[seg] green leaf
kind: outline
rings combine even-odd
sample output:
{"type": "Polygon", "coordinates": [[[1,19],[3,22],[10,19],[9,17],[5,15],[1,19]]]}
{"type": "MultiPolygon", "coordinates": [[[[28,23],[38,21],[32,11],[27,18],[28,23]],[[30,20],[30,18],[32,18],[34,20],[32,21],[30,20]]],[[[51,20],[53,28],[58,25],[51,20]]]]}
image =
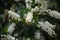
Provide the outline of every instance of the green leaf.
{"type": "Polygon", "coordinates": [[[7,26],[3,28],[3,33],[7,33],[8,29],[7,30],[7,26]]]}

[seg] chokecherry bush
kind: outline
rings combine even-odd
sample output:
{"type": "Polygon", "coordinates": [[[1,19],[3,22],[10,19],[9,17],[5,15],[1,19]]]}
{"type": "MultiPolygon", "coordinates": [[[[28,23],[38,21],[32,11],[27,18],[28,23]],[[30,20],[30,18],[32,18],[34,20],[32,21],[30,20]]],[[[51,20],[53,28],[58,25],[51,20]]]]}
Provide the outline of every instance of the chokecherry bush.
{"type": "MultiPolygon", "coordinates": [[[[59,40],[58,36],[59,38],[58,34],[59,36],[59,33],[56,33],[60,31],[55,29],[57,29],[57,25],[60,21],[60,13],[59,12],[54,10],[48,9],[48,5],[49,1],[47,0],[23,0],[25,1],[21,0],[23,1],[19,0],[13,0],[17,3],[15,4],[13,4],[9,9],[5,9],[4,11],[4,15],[0,16],[3,17],[3,24],[6,24],[3,26],[2,30],[1,37],[0,39],[3,40],[59,40]],[[20,1],[23,3],[22,5],[20,2],[20,1]],[[7,22],[5,23],[4,22],[7,20],[7,22]]],[[[4,4],[7,5],[7,4],[8,3],[4,4]]]]}

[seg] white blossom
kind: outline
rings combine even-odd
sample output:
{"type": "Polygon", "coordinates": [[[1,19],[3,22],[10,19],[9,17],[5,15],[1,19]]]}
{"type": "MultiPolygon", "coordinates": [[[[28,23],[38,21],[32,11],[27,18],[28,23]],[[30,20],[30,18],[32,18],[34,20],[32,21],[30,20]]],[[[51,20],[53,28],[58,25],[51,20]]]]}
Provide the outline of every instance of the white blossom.
{"type": "Polygon", "coordinates": [[[32,12],[28,12],[28,13],[26,17],[26,23],[29,22],[31,22],[33,18],[33,13],[32,12]]]}
{"type": "Polygon", "coordinates": [[[27,9],[31,9],[31,4],[26,3],[26,7],[27,9]]]}
{"type": "Polygon", "coordinates": [[[55,29],[56,25],[53,25],[47,21],[45,21],[45,23],[47,26],[53,28],[51,29],[55,29]]]}
{"type": "Polygon", "coordinates": [[[17,40],[19,39],[14,39],[17,40]]]}
{"type": "Polygon", "coordinates": [[[52,28],[50,27],[48,27],[50,26],[43,22],[38,22],[38,28],[40,26],[42,29],[43,30],[47,32],[49,36],[50,34],[51,37],[56,36],[56,34],[52,28]]]}
{"type": "Polygon", "coordinates": [[[3,38],[0,39],[2,40],[15,40],[16,38],[10,35],[5,35],[4,33],[3,38]]]}
{"type": "Polygon", "coordinates": [[[28,40],[30,40],[30,38],[25,39],[28,40]]]}
{"type": "Polygon", "coordinates": [[[15,33],[14,36],[17,37],[18,35],[18,33],[15,33]]]}
{"type": "Polygon", "coordinates": [[[25,0],[26,4],[26,8],[30,9],[31,8],[32,0],[25,0]]]}
{"type": "Polygon", "coordinates": [[[4,35],[1,35],[2,38],[4,35]]]}
{"type": "Polygon", "coordinates": [[[42,9],[46,9],[47,7],[47,1],[45,0],[35,0],[35,4],[38,3],[39,5],[38,6],[41,4],[40,8],[42,9]]]}
{"type": "Polygon", "coordinates": [[[11,17],[13,19],[20,21],[21,19],[20,20],[20,15],[19,15],[16,13],[12,11],[8,11],[9,17],[11,17]]]}
{"type": "Polygon", "coordinates": [[[14,23],[13,23],[8,27],[8,31],[11,35],[12,33],[15,29],[16,24],[14,23]]]}
{"type": "Polygon", "coordinates": [[[47,8],[47,1],[43,0],[45,1],[41,1],[41,7],[40,8],[44,10],[48,9],[47,8]]]}
{"type": "Polygon", "coordinates": [[[36,40],[44,40],[44,37],[41,32],[37,31],[35,31],[35,36],[34,36],[36,40]]]}
{"type": "Polygon", "coordinates": [[[10,36],[12,35],[7,35],[7,39],[10,40],[15,40],[15,37],[10,36]]]}
{"type": "Polygon", "coordinates": [[[38,31],[36,32],[35,33],[35,39],[40,39],[41,37],[40,36],[40,32],[38,31]]]}
{"type": "MultiPolygon", "coordinates": [[[[45,0],[35,0],[35,4],[39,4],[36,6],[34,7],[36,8],[31,8],[31,12],[37,12],[38,10],[39,14],[38,12],[39,15],[43,13],[47,8],[47,1],[45,0]]],[[[44,14],[45,14],[45,13],[44,12],[44,14]]]]}
{"type": "Polygon", "coordinates": [[[50,11],[49,15],[52,17],[57,18],[55,19],[60,19],[60,13],[56,11],[50,11]]]}
{"type": "Polygon", "coordinates": [[[11,37],[11,40],[15,40],[15,37],[11,37]]]}
{"type": "Polygon", "coordinates": [[[31,9],[31,12],[34,12],[39,11],[39,7],[37,5],[36,7],[31,9]]]}

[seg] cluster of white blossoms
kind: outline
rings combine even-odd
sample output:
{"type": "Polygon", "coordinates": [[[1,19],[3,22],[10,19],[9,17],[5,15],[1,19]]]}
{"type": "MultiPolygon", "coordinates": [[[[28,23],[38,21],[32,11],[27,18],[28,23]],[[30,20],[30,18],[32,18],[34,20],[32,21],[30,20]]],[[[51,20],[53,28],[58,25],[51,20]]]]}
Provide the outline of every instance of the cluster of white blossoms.
{"type": "Polygon", "coordinates": [[[13,37],[9,35],[7,35],[7,39],[10,40],[8,39],[15,40],[15,37],[13,37]]]}
{"type": "Polygon", "coordinates": [[[26,4],[26,8],[29,9],[31,9],[32,1],[33,0],[25,0],[26,4]]]}
{"type": "Polygon", "coordinates": [[[49,15],[52,17],[57,18],[55,19],[60,19],[60,13],[56,11],[51,11],[50,9],[49,15]]]}
{"type": "Polygon", "coordinates": [[[31,22],[33,18],[33,13],[32,12],[28,12],[27,16],[26,17],[26,23],[31,22]]]}
{"type": "Polygon", "coordinates": [[[12,19],[20,21],[21,19],[20,20],[20,15],[12,11],[8,11],[9,18],[10,16],[12,19]]]}
{"type": "Polygon", "coordinates": [[[31,9],[31,12],[38,12],[39,11],[39,13],[38,14],[42,14],[42,12],[44,12],[47,9],[47,1],[46,0],[34,0],[35,1],[34,4],[32,2],[33,2],[33,0],[25,0],[26,3],[26,7],[27,9],[31,9]],[[36,4],[36,6],[33,9],[32,6],[36,4]],[[33,4],[33,5],[32,4],[33,4]]]}
{"type": "Polygon", "coordinates": [[[36,31],[35,34],[35,36],[34,36],[36,40],[44,40],[44,37],[40,31],[36,31]]]}
{"type": "Polygon", "coordinates": [[[10,35],[1,35],[2,39],[1,37],[1,40],[19,40],[14,37],[10,35]]]}
{"type": "Polygon", "coordinates": [[[39,27],[43,28],[41,29],[48,33],[48,35],[52,36],[50,37],[56,36],[56,34],[53,29],[53,28],[57,26],[51,24],[47,21],[45,22],[39,21],[37,25],[37,27],[41,28],[39,27]]]}
{"type": "Polygon", "coordinates": [[[16,24],[14,23],[13,23],[8,27],[8,31],[6,31],[10,34],[12,34],[12,33],[15,29],[16,24]]]}
{"type": "Polygon", "coordinates": [[[34,12],[39,11],[39,7],[37,5],[36,7],[31,9],[31,12],[34,12]]]}
{"type": "Polygon", "coordinates": [[[52,28],[53,29],[57,28],[56,27],[56,25],[53,25],[47,21],[45,21],[45,23],[47,26],[52,28]]]}
{"type": "Polygon", "coordinates": [[[51,17],[58,19],[60,19],[60,13],[57,11],[52,10],[48,9],[44,11],[46,11],[51,17]]]}
{"type": "Polygon", "coordinates": [[[35,4],[38,3],[40,5],[37,5],[41,7],[40,8],[45,10],[46,8],[47,10],[47,1],[45,0],[35,0],[35,4]]]}
{"type": "MultiPolygon", "coordinates": [[[[28,12],[27,16],[26,17],[26,22],[31,22],[32,21],[34,12],[38,12],[38,11],[40,12],[36,14],[43,14],[47,9],[47,1],[45,0],[34,0],[35,2],[34,3],[38,5],[33,8],[31,7],[32,5],[32,0],[26,0],[25,3],[26,1],[26,5],[27,9],[31,9],[31,12],[28,12]]],[[[40,29],[40,27],[45,31],[51,36],[54,37],[52,36],[56,36],[56,32],[55,34],[54,30],[56,26],[57,25],[53,25],[47,21],[43,22],[38,22],[38,25],[37,25],[40,29]]],[[[58,12],[54,11],[50,11],[49,14],[51,16],[59,19],[60,15],[58,12]]]]}
{"type": "MultiPolygon", "coordinates": [[[[26,3],[26,7],[27,9],[31,10],[25,14],[23,14],[24,15],[23,18],[25,18],[25,21],[26,23],[31,23],[32,22],[34,23],[35,22],[35,20],[33,20],[33,18],[35,15],[32,14],[35,14],[35,12],[37,12],[37,14],[43,14],[45,11],[48,12],[48,13],[51,17],[57,18],[57,19],[60,19],[60,13],[55,11],[47,10],[47,1],[46,0],[34,0],[35,2],[34,2],[35,7],[34,8],[31,7],[32,5],[33,0],[25,0],[26,3]],[[36,4],[36,5],[35,4],[36,4]],[[32,20],[33,20],[33,21],[32,20]]],[[[40,21],[38,22],[37,27],[42,28],[42,30],[43,30],[48,33],[48,35],[50,35],[51,37],[56,36],[56,34],[54,30],[55,29],[56,25],[53,25],[47,21],[44,22],[43,21],[40,21]]],[[[14,12],[14,8],[13,11],[10,10],[8,11],[8,15],[10,19],[10,17],[15,20],[21,21],[20,15],[14,12]]],[[[15,23],[13,23],[8,27],[8,32],[9,32],[9,34],[12,34],[13,31],[15,30],[15,26],[17,25],[15,23]]],[[[42,36],[41,36],[41,34],[40,34],[41,32],[39,32],[39,31],[35,32],[35,38],[38,39],[38,40],[41,39],[42,36]]],[[[13,38],[12,40],[14,40],[14,37],[12,37],[10,35],[8,35],[10,38],[13,38]]],[[[29,40],[29,38],[27,40],[29,40]]],[[[15,1],[16,1],[16,0],[15,1]]],[[[18,1],[18,0],[17,1],[18,1]]],[[[11,8],[12,9],[12,8],[11,8]]],[[[39,16],[38,16],[39,17],[39,16]]],[[[36,18],[37,19],[37,18],[36,18]]]]}
{"type": "Polygon", "coordinates": [[[35,39],[40,39],[40,32],[38,31],[36,32],[35,33],[35,39]]]}
{"type": "Polygon", "coordinates": [[[31,9],[31,12],[28,12],[27,16],[26,17],[26,22],[31,22],[33,18],[33,14],[35,13],[32,12],[39,12],[37,11],[41,12],[37,14],[42,14],[43,10],[45,10],[47,7],[47,2],[45,0],[34,0],[35,1],[34,4],[35,5],[36,4],[38,5],[34,7],[36,8],[32,8],[31,6],[34,6],[32,4],[33,0],[29,0],[25,0],[26,4],[26,8],[29,9],[31,9]],[[40,6],[40,4],[41,4],[41,5],[40,6]]]}

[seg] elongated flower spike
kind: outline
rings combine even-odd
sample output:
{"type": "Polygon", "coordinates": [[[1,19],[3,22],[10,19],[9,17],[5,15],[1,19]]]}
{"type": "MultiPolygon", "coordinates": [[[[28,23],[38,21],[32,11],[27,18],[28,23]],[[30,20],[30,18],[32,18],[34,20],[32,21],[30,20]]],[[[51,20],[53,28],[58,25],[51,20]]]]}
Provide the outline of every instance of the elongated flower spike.
{"type": "Polygon", "coordinates": [[[10,17],[15,20],[21,21],[20,16],[20,15],[14,12],[10,11],[8,11],[8,13],[9,17],[10,17]]]}
{"type": "Polygon", "coordinates": [[[14,23],[13,23],[8,27],[8,31],[6,31],[10,34],[12,34],[12,33],[15,29],[16,24],[14,23]]]}
{"type": "Polygon", "coordinates": [[[33,13],[32,12],[28,12],[27,16],[26,17],[26,23],[28,23],[32,21],[33,17],[33,13]]]}
{"type": "Polygon", "coordinates": [[[49,23],[48,22],[48,26],[45,21],[45,23],[40,21],[40,23],[39,21],[37,27],[41,27],[42,29],[43,30],[48,33],[48,35],[52,36],[50,37],[56,36],[56,34],[54,30],[53,30],[51,26],[54,26],[49,23]],[[50,24],[50,25],[49,26],[49,24],[50,24]]]}

